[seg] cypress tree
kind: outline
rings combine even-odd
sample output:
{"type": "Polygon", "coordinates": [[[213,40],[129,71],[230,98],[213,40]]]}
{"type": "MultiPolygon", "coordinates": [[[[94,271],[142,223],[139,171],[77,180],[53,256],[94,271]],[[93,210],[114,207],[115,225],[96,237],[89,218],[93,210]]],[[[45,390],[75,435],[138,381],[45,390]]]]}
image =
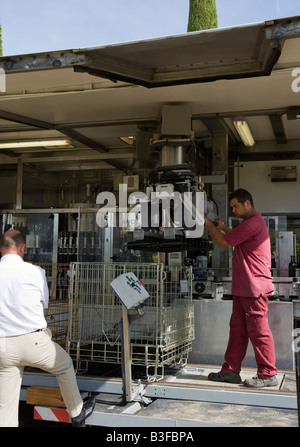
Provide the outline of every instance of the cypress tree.
{"type": "Polygon", "coordinates": [[[188,27],[187,31],[190,32],[208,29],[217,28],[218,26],[217,16],[217,12],[215,0],[190,0],[189,15],[188,27]]]}

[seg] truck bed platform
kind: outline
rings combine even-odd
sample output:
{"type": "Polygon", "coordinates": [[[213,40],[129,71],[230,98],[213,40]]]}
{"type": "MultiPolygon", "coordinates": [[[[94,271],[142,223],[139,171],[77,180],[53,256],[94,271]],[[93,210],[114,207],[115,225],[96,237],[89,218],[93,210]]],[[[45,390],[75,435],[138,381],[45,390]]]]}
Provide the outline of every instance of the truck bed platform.
{"type": "MultiPolygon", "coordinates": [[[[260,389],[248,388],[240,384],[231,384],[212,382],[206,378],[210,371],[218,371],[220,367],[205,365],[189,365],[167,372],[162,380],[149,383],[142,383],[144,389],[143,394],[145,401],[141,400],[127,403],[123,401],[122,381],[121,377],[77,376],[80,392],[85,393],[94,393],[98,396],[96,406],[93,413],[87,421],[87,425],[106,427],[251,427],[298,427],[296,380],[294,371],[278,371],[279,382],[277,386],[260,389]]],[[[28,371],[24,373],[22,394],[25,401],[26,387],[34,385],[57,387],[57,382],[54,376],[38,371],[28,371]]],[[[241,371],[242,380],[256,375],[255,369],[246,368],[241,371]]],[[[35,413],[40,411],[46,415],[45,407],[35,406],[35,413]]],[[[138,383],[133,380],[133,386],[138,383]]]]}

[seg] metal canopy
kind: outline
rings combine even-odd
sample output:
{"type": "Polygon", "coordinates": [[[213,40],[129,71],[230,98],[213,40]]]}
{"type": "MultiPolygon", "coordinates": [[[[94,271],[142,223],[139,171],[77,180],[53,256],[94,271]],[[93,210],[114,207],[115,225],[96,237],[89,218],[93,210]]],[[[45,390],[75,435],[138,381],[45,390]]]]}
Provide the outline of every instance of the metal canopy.
{"type": "Polygon", "coordinates": [[[41,166],[46,171],[99,169],[116,168],[131,173],[136,159],[136,146],[123,143],[119,137],[136,135],[140,131],[159,132],[162,104],[183,103],[191,105],[193,128],[196,140],[205,140],[211,138],[212,133],[225,130],[229,135],[229,153],[244,156],[263,154],[268,157],[277,154],[300,154],[300,130],[299,121],[289,119],[291,111],[299,109],[300,95],[292,90],[293,69],[300,66],[300,16],[232,28],[211,30],[146,41],[86,49],[59,51],[49,53],[0,57],[0,66],[6,73],[6,92],[0,94],[0,142],[68,136],[72,141],[72,147],[64,149],[35,148],[0,150],[0,162],[2,166],[14,165],[20,160],[33,166],[41,166]],[[243,147],[231,121],[238,115],[243,115],[248,122],[257,143],[254,153],[243,147]]]}
{"type": "Polygon", "coordinates": [[[270,74],[281,53],[285,39],[298,36],[300,32],[300,19],[296,17],[238,27],[209,30],[165,38],[94,48],[30,55],[7,57],[0,63],[0,67],[4,69],[6,73],[51,68],[68,67],[72,66],[76,72],[85,72],[115,81],[120,80],[148,87],[154,87],[186,83],[211,81],[218,79],[230,79],[270,74]]]}
{"type": "Polygon", "coordinates": [[[180,84],[189,82],[200,82],[256,75],[269,74],[280,55],[280,42],[272,46],[266,36],[265,30],[261,26],[257,25],[250,28],[199,32],[177,37],[172,37],[162,40],[154,40],[146,42],[139,42],[132,44],[90,50],[85,53],[85,64],[76,66],[74,70],[81,70],[103,77],[107,77],[113,80],[123,80],[148,87],[155,87],[180,84]]]}

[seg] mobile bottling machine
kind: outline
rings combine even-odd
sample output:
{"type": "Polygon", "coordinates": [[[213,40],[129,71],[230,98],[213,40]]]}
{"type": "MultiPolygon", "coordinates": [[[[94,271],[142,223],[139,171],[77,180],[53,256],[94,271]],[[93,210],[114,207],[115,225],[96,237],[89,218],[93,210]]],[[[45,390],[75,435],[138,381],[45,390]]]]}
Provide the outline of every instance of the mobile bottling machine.
{"type": "Polygon", "coordinates": [[[121,303],[109,283],[121,273],[132,272],[143,282],[150,295],[143,308],[142,314],[131,313],[130,334],[133,364],[146,366],[146,376],[163,376],[165,365],[186,363],[194,338],[193,284],[199,275],[205,280],[207,252],[211,246],[204,236],[204,215],[207,211],[206,193],[197,178],[190,157],[195,148],[189,129],[185,137],[164,138],[152,142],[152,149],[160,152],[160,167],[150,172],[148,186],[145,192],[135,191],[128,196],[125,183],[119,187],[119,206],[114,208],[117,200],[112,193],[104,192],[98,194],[95,205],[90,209],[84,204],[72,205],[71,209],[29,210],[8,210],[4,214],[4,227],[12,226],[25,232],[27,241],[27,260],[46,266],[51,294],[51,303],[48,314],[48,322],[55,338],[63,342],[62,328],[65,324],[65,346],[76,364],[77,369],[87,369],[90,362],[121,363],[121,303]],[[55,325],[60,320],[59,336],[55,325]],[[98,207],[107,200],[108,204],[98,207]],[[57,309],[63,305],[62,312],[57,309]]]}
{"type": "Polygon", "coordinates": [[[164,160],[163,166],[151,172],[146,193],[135,191],[128,196],[126,184],[120,185],[118,209],[114,194],[106,192],[99,193],[96,203],[104,206],[97,210],[96,223],[106,234],[105,240],[116,241],[119,234],[119,253],[114,252],[115,262],[73,263],[71,270],[70,300],[71,308],[69,332],[67,350],[76,361],[77,368],[83,368],[85,363],[92,362],[121,363],[120,323],[121,319],[121,306],[110,286],[110,281],[125,271],[133,272],[143,283],[151,298],[146,300],[141,316],[134,311],[130,315],[131,323],[130,332],[132,356],[132,364],[145,365],[148,379],[152,375],[156,378],[164,375],[164,366],[178,363],[185,364],[192,347],[194,336],[193,284],[196,271],[205,276],[203,268],[196,269],[194,259],[199,261],[201,253],[206,253],[210,245],[204,237],[204,216],[207,206],[206,194],[192,170],[193,166],[183,161],[194,146],[191,140],[164,143],[161,149],[164,160]],[[175,165],[168,164],[172,158],[182,162],[175,165]]]}
{"type": "MultiPolygon", "coordinates": [[[[217,280],[210,265],[211,257],[215,256],[212,243],[204,226],[204,215],[208,215],[212,220],[218,215],[214,201],[208,199],[197,166],[197,146],[191,132],[191,112],[183,106],[165,106],[162,110],[161,134],[150,141],[150,151],[159,153],[159,168],[148,170],[148,178],[143,191],[138,191],[139,183],[131,185],[130,181],[135,180],[136,176],[128,177],[119,187],[118,195],[105,191],[99,193],[94,204],[78,203],[69,208],[34,210],[4,210],[2,216],[2,229],[13,227],[26,233],[27,250],[26,260],[45,266],[47,273],[51,298],[47,318],[55,339],[64,345],[74,360],[77,370],[87,369],[90,362],[121,363],[121,302],[110,287],[110,282],[120,274],[131,270],[144,284],[150,295],[141,315],[131,310],[131,326],[132,364],[146,366],[146,376],[163,376],[165,366],[176,363],[183,364],[187,362],[188,357],[195,363],[220,361],[219,346],[215,346],[205,332],[206,325],[199,324],[203,314],[207,316],[207,308],[213,307],[212,320],[222,312],[222,297],[231,295],[230,256],[228,265],[222,266],[227,275],[217,280]],[[211,301],[219,301],[219,306],[212,305],[211,301]]],[[[268,216],[266,220],[274,242],[272,249],[276,254],[274,276],[275,295],[281,298],[299,298],[299,281],[287,277],[284,266],[289,258],[286,225],[281,218],[268,216]]],[[[228,320],[216,329],[216,338],[223,340],[228,320]]],[[[229,225],[233,226],[239,223],[231,219],[229,225]]]]}

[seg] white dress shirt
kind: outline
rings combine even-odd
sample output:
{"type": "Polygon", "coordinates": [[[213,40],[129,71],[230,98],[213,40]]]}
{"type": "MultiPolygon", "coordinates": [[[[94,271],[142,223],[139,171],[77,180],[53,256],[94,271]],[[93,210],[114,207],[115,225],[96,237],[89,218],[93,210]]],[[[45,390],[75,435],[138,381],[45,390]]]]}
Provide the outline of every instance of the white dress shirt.
{"type": "Polygon", "coordinates": [[[44,316],[44,308],[48,308],[49,294],[45,271],[39,267],[26,262],[18,254],[7,254],[1,258],[0,267],[0,337],[16,336],[26,334],[46,327],[47,323],[44,316]]]}

